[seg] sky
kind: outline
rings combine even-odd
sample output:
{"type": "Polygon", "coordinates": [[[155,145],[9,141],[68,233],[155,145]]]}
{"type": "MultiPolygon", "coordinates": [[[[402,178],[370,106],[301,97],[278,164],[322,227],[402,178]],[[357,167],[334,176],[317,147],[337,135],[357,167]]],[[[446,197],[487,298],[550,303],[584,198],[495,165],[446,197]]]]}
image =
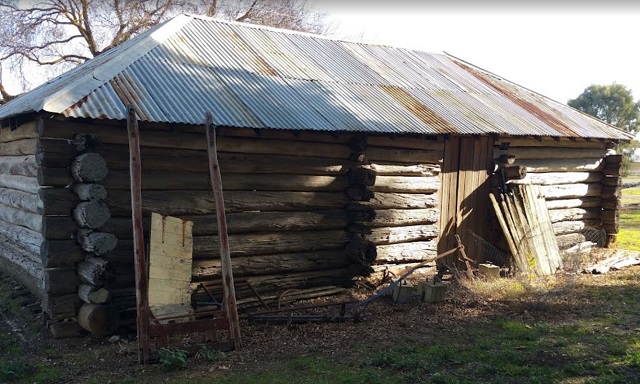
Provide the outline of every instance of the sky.
{"type": "Polygon", "coordinates": [[[437,1],[389,0],[385,1],[315,0],[314,7],[327,15],[326,20],[334,25],[332,36],[344,39],[383,44],[420,50],[432,53],[447,53],[560,102],[564,103],[582,93],[589,85],[619,83],[631,89],[636,100],[640,99],[640,3],[633,5],[633,1],[609,0],[596,3],[592,0],[486,1],[459,0],[437,1]]]}

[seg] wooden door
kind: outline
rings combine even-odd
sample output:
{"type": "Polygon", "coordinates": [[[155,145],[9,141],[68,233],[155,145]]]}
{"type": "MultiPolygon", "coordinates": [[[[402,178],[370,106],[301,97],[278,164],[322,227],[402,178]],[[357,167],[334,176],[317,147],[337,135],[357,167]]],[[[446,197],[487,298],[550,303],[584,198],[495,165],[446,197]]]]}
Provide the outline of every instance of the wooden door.
{"type": "MultiPolygon", "coordinates": [[[[445,140],[444,155],[441,176],[442,183],[440,193],[441,204],[440,221],[440,235],[438,245],[438,254],[456,247],[455,234],[460,236],[470,258],[477,258],[473,251],[474,238],[473,234],[486,238],[489,221],[488,217],[490,204],[488,195],[490,191],[489,175],[493,154],[493,137],[468,137],[452,136],[445,140]]],[[[450,263],[457,259],[458,255],[454,255],[445,262],[450,263]]]]}

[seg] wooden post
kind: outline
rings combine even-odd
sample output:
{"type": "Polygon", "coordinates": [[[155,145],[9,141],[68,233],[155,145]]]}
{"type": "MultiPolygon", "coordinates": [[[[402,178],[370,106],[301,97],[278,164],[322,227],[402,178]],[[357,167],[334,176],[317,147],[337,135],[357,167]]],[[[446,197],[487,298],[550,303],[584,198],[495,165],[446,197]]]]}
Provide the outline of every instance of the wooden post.
{"type": "Polygon", "coordinates": [[[227,317],[229,319],[230,333],[233,338],[236,350],[241,347],[241,338],[239,319],[237,309],[234,283],[230,255],[230,249],[226,221],[222,188],[220,169],[217,157],[216,136],[215,126],[213,123],[213,117],[211,113],[207,113],[206,118],[206,125],[207,147],[210,178],[215,201],[221,259],[221,270],[223,285],[223,302],[227,317]]]}
{"type": "Polygon", "coordinates": [[[132,218],[134,245],[136,300],[137,316],[137,328],[139,352],[139,363],[147,363],[149,360],[150,349],[149,326],[148,289],[147,263],[145,259],[143,225],[142,218],[141,172],[140,137],[135,110],[133,106],[129,104],[127,123],[130,157],[131,198],[132,218]]]}

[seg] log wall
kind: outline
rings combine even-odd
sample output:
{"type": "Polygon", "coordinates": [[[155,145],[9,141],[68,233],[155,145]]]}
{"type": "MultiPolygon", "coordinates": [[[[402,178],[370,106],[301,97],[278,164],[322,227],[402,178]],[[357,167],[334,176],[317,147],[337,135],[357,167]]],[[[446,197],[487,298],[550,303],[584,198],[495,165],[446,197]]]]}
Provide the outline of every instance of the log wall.
{"type": "MultiPolygon", "coordinates": [[[[620,156],[611,154],[612,143],[600,140],[535,138],[501,138],[494,143],[494,158],[497,163],[509,162],[511,166],[519,166],[526,169],[526,176],[522,179],[509,181],[508,183],[528,183],[541,185],[547,201],[547,205],[558,243],[565,261],[571,263],[584,252],[590,251],[592,246],[603,246],[614,243],[617,232],[617,215],[621,182],[619,162],[620,156]]],[[[498,177],[494,181],[494,187],[498,186],[498,177]]]]}
{"type": "MultiPolygon", "coordinates": [[[[396,271],[436,253],[439,214],[438,205],[439,176],[443,142],[435,138],[396,138],[378,136],[222,128],[218,146],[237,295],[242,299],[253,296],[248,284],[262,295],[271,295],[293,288],[349,284],[355,276],[396,271]]],[[[74,267],[75,277],[62,294],[48,301],[57,306],[56,316],[78,317],[97,306],[113,305],[125,318],[135,304],[131,213],[126,126],[94,122],[48,120],[38,128],[42,140],[67,141],[75,147],[70,153],[60,146],[48,145],[39,155],[45,162],[37,169],[36,178],[52,184],[48,191],[39,193],[44,214],[40,230],[49,241],[47,262],[74,267]],[[92,181],[78,182],[83,177],[92,181]]],[[[192,283],[194,290],[202,284],[214,290],[220,287],[220,268],[215,209],[209,184],[206,142],[202,127],[142,124],[141,135],[143,212],[148,217],[152,211],[194,221],[193,232],[194,238],[192,283]]],[[[86,329],[91,330],[85,319],[77,319],[86,329]]]]}

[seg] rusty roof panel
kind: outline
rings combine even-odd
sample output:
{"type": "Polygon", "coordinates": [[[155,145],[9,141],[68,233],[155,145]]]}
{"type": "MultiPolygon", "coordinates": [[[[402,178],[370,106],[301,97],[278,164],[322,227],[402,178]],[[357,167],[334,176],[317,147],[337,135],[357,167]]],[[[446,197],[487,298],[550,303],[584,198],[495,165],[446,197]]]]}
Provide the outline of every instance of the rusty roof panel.
{"type": "Polygon", "coordinates": [[[46,111],[72,117],[111,119],[125,119],[125,105],[133,103],[142,121],[203,124],[206,111],[212,111],[217,125],[242,127],[427,134],[452,133],[476,135],[489,134],[582,137],[628,139],[628,135],[584,114],[449,56],[378,45],[339,41],[319,36],[239,23],[223,22],[203,17],[182,15],[109,51],[30,92],[0,107],[0,120],[23,113],[46,111]]]}

